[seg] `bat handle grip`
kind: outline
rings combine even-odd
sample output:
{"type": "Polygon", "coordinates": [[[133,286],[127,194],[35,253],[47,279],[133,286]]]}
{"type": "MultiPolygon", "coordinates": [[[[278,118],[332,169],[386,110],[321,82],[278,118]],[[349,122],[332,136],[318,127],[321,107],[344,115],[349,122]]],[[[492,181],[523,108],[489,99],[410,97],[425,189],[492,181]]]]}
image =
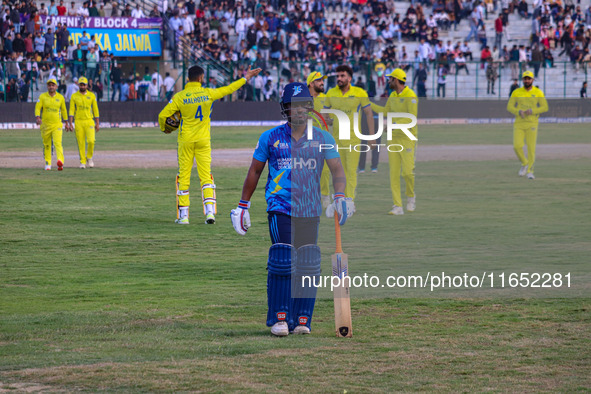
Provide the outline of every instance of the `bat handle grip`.
{"type": "Polygon", "coordinates": [[[336,211],[334,215],[335,223],[335,229],[336,245],[336,249],[335,253],[343,253],[341,241],[341,231],[339,223],[338,213],[336,211]]]}

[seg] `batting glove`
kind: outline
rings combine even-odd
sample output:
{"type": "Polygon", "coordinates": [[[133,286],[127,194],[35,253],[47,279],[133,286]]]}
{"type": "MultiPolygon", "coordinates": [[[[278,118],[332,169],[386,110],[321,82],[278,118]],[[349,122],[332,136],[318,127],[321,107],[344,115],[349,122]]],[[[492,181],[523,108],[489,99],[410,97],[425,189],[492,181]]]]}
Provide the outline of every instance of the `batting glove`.
{"type": "Polygon", "coordinates": [[[326,211],[326,217],[334,217],[335,210],[337,214],[339,219],[339,225],[344,225],[347,219],[353,215],[355,211],[355,206],[353,200],[350,198],[346,198],[343,193],[337,193],[333,195],[333,203],[329,205],[326,211]]]}
{"type": "Polygon", "coordinates": [[[250,202],[241,199],[236,209],[231,210],[231,220],[234,228],[236,232],[240,235],[245,235],[249,227],[251,226],[250,215],[248,210],[250,206],[250,202]]]}

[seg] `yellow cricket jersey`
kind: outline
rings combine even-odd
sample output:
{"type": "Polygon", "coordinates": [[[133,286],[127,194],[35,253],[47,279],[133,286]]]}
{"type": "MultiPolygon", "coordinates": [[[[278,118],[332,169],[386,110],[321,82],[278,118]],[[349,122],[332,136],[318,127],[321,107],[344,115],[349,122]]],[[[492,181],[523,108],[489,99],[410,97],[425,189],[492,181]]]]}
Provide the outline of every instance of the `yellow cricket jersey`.
{"type": "Polygon", "coordinates": [[[54,96],[50,96],[48,92],[45,92],[40,95],[35,107],[35,116],[41,116],[43,128],[53,127],[62,128],[62,120],[67,121],[67,111],[64,97],[59,93],[56,92],[54,96]]]}
{"type": "MultiPolygon", "coordinates": [[[[344,95],[338,85],[328,91],[324,100],[324,107],[339,110],[345,113],[349,118],[351,126],[353,128],[354,115],[371,104],[369,100],[367,92],[363,89],[355,86],[350,86],[349,90],[344,95]]],[[[333,135],[337,137],[339,136],[338,121],[337,121],[333,130],[333,135]]],[[[358,139],[352,129],[350,130],[351,139],[359,140],[358,139]]],[[[358,117],[358,130],[361,130],[361,114],[358,117]]]]}
{"type": "Polygon", "coordinates": [[[74,116],[75,121],[92,120],[99,117],[98,105],[94,93],[88,91],[84,94],[78,91],[72,95],[70,103],[69,114],[70,116],[74,116]]]}
{"type": "MultiPolygon", "coordinates": [[[[373,103],[371,105],[373,110],[377,113],[383,113],[386,120],[387,113],[408,113],[418,117],[418,99],[414,91],[406,85],[405,88],[399,93],[393,91],[389,97],[387,103],[383,107],[373,103]]],[[[394,118],[395,122],[400,124],[409,123],[411,119],[405,118],[394,118]]],[[[404,136],[405,134],[399,129],[395,129],[393,132],[393,136],[404,136]]],[[[418,131],[417,125],[409,130],[417,137],[418,131]]]]}
{"type": "Polygon", "coordinates": [[[180,110],[181,115],[181,120],[178,137],[178,142],[193,142],[202,139],[210,139],[210,133],[211,109],[214,101],[234,92],[243,86],[246,82],[246,78],[242,78],[227,86],[216,89],[206,88],[202,87],[200,82],[188,82],[184,89],[176,94],[160,113],[158,119],[161,130],[164,130],[164,126],[167,118],[180,110]]]}
{"type": "Polygon", "coordinates": [[[529,91],[523,87],[514,90],[507,105],[507,110],[516,116],[515,125],[537,125],[539,116],[540,114],[548,111],[548,104],[546,99],[542,90],[534,86],[533,85],[529,91]],[[532,109],[532,114],[528,115],[523,118],[518,114],[520,110],[525,111],[529,109],[532,109]]]}

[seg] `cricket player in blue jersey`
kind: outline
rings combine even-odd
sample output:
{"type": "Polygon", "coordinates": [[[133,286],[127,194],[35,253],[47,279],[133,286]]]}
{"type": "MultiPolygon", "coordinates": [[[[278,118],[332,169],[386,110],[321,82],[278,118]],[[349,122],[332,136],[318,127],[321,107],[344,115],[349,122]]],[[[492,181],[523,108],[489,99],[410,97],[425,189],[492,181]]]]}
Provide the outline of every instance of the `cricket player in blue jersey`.
{"type": "Polygon", "coordinates": [[[269,227],[272,245],[269,251],[267,288],[268,302],[267,326],[271,327],[271,333],[276,336],[285,336],[289,334],[309,334],[317,289],[313,286],[302,286],[302,277],[314,278],[320,275],[321,254],[317,242],[321,210],[320,179],[325,160],[331,172],[335,193],[332,207],[337,214],[341,225],[353,214],[355,208],[352,199],[345,197],[346,178],[334,138],[327,132],[317,128],[307,129],[307,121],[314,104],[307,86],[302,83],[290,83],[284,89],[280,104],[283,117],[287,119],[286,123],[264,132],[259,139],[242,191],[242,198],[237,208],[231,211],[231,217],[234,228],[238,234],[245,235],[250,225],[250,201],[265,166],[269,162],[269,173],[265,189],[269,227]]]}

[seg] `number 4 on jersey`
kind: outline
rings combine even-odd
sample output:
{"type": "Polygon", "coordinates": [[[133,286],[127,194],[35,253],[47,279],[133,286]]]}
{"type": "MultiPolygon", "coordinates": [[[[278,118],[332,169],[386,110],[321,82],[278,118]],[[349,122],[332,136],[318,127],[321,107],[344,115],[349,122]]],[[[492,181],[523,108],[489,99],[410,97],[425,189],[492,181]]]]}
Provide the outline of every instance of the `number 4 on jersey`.
{"type": "Polygon", "coordinates": [[[201,106],[199,106],[196,113],[195,118],[196,120],[198,117],[200,121],[203,121],[203,118],[201,106]]]}

